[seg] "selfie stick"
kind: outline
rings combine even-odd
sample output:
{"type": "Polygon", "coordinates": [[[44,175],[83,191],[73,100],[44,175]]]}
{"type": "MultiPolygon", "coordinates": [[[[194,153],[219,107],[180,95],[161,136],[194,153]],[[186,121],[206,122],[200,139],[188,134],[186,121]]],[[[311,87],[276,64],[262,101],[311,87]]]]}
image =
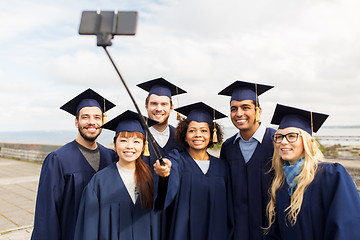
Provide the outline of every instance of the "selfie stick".
{"type": "Polygon", "coordinates": [[[150,141],[150,143],[152,146],[154,150],[155,154],[161,165],[164,165],[164,163],[162,159],[162,156],[154,138],[149,130],[149,128],[146,123],[144,118],[136,102],[131,93],[124,80],[115,64],[105,46],[103,46],[104,49],[114,67],[120,78],[132,101],[138,113],[141,123],[143,127],[146,131],[150,141]]]}
{"type": "Polygon", "coordinates": [[[134,105],[139,116],[140,122],[142,126],[146,131],[150,141],[150,143],[154,150],[155,154],[161,165],[165,165],[164,164],[161,153],[157,144],[154,138],[149,130],[149,128],[135,100],[116,65],[110,55],[105,46],[111,46],[111,40],[113,37],[113,35],[135,35],[135,31],[137,19],[137,12],[116,12],[85,11],[82,13],[82,17],[80,25],[79,34],[84,35],[97,35],[97,46],[102,46],[114,67],[123,84],[129,95],[134,105]]]}

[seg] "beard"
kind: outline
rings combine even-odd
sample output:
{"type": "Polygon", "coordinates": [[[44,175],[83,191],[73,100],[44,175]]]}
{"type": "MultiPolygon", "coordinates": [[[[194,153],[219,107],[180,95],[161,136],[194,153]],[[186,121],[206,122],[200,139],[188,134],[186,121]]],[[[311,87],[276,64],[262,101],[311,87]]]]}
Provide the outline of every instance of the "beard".
{"type": "Polygon", "coordinates": [[[101,132],[101,127],[100,130],[98,132],[91,134],[87,133],[84,129],[88,126],[83,127],[79,125],[78,128],[78,130],[81,136],[85,141],[92,142],[96,141],[97,137],[99,136],[101,132]]]}

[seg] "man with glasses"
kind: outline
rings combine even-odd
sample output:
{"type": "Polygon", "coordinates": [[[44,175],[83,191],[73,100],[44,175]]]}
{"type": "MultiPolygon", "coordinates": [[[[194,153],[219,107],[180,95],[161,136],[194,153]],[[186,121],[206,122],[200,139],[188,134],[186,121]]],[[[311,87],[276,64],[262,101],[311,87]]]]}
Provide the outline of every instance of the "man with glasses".
{"type": "Polygon", "coordinates": [[[220,158],[228,161],[230,166],[230,171],[232,182],[235,223],[234,235],[234,239],[249,240],[260,240],[264,238],[263,227],[267,226],[266,221],[266,208],[268,201],[268,189],[270,185],[272,175],[270,172],[272,155],[274,150],[273,145],[273,137],[275,130],[271,128],[267,128],[261,123],[260,116],[262,111],[259,104],[258,96],[274,87],[241,81],[237,81],[232,84],[220,92],[219,95],[224,95],[231,96],[230,105],[230,113],[232,122],[239,132],[224,142],[221,149],[220,158]]]}

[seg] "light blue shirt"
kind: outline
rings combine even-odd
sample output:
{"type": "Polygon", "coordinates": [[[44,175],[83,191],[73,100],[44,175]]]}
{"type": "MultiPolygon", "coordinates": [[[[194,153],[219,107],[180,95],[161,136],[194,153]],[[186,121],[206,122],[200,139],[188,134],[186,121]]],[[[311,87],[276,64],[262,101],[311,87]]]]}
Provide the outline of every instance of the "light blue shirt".
{"type": "Polygon", "coordinates": [[[242,154],[246,164],[250,160],[256,148],[258,143],[260,143],[261,144],[266,131],[266,127],[262,124],[260,124],[260,125],[256,131],[251,138],[247,141],[244,140],[239,131],[236,137],[234,142],[239,138],[240,138],[239,142],[239,146],[242,154]]]}

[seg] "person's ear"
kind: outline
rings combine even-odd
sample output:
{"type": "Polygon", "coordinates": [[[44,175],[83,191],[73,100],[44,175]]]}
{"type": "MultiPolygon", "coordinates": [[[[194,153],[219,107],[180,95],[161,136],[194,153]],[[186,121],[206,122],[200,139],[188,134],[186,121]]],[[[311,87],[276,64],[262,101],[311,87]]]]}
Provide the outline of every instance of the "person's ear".
{"type": "Polygon", "coordinates": [[[255,107],[255,118],[256,122],[261,122],[261,120],[260,115],[261,117],[262,109],[259,107],[255,107]]]}
{"type": "Polygon", "coordinates": [[[75,125],[77,129],[78,127],[78,120],[79,119],[75,118],[75,125]]]}

